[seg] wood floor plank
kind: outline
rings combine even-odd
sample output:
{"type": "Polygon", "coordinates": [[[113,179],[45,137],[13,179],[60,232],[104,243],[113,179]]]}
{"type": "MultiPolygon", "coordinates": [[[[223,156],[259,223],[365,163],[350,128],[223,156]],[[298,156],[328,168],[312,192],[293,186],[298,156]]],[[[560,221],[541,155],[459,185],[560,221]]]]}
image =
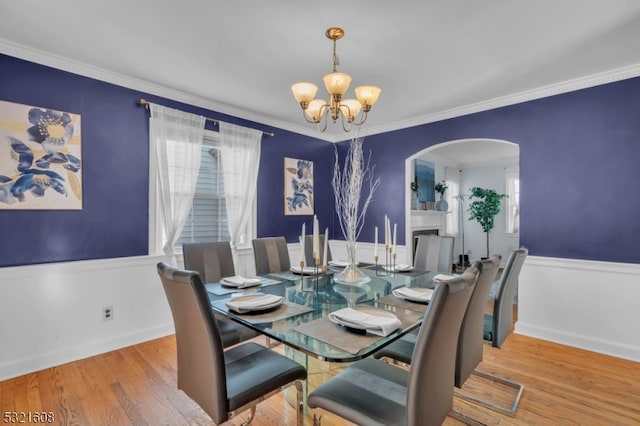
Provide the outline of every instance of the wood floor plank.
{"type": "MultiPolygon", "coordinates": [[[[175,336],[169,336],[101,355],[0,382],[0,411],[53,411],[57,425],[172,425],[211,425],[211,420],[201,408],[177,388],[177,381],[175,336]]],[[[498,413],[456,397],[453,403],[454,410],[489,425],[578,425],[583,426],[618,425],[625,426],[640,425],[640,364],[553,343],[512,334],[501,349],[484,346],[484,360],[478,368],[526,384],[515,418],[498,413]]],[[[295,424],[295,413],[284,394],[281,393],[258,405],[253,426],[277,425],[282,426],[295,424]]],[[[508,399],[508,392],[500,392],[487,383],[468,383],[476,392],[503,400],[508,399]]],[[[328,377],[341,370],[332,365],[320,374],[313,374],[313,381],[328,377]]],[[[350,424],[338,418],[329,416],[323,419],[324,426],[340,426],[350,424]]],[[[247,416],[243,414],[225,425],[240,425],[247,416]]],[[[443,425],[461,425],[459,420],[448,417],[443,425]]],[[[305,425],[312,425],[312,413],[310,409],[305,417],[305,425]]],[[[284,352],[282,345],[273,350],[284,352]]]]}

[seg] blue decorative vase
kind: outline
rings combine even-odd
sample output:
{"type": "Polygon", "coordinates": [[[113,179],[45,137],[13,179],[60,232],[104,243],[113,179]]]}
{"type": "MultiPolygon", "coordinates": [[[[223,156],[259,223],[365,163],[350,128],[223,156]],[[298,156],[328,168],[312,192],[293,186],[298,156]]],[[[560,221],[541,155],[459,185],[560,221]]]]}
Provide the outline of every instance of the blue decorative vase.
{"type": "Polygon", "coordinates": [[[436,210],[446,212],[448,209],[448,204],[446,200],[444,200],[444,193],[440,194],[440,200],[436,202],[436,210]]]}

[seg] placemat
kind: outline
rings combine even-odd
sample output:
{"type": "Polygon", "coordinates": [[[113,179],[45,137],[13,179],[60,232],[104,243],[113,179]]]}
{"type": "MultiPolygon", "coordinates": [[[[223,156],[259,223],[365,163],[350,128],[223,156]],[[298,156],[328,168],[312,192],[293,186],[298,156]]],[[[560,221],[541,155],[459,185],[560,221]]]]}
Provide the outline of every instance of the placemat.
{"type": "Polygon", "coordinates": [[[377,303],[394,306],[399,308],[408,309],[418,312],[425,313],[428,304],[424,303],[415,302],[400,298],[397,297],[392,294],[390,294],[376,300],[377,303]]]}
{"type": "MultiPolygon", "coordinates": [[[[322,341],[351,354],[356,354],[373,343],[382,338],[382,337],[370,334],[362,334],[349,331],[347,329],[331,322],[328,318],[324,317],[295,327],[294,330],[313,338],[322,341]]],[[[402,329],[415,322],[422,315],[414,311],[405,311],[396,315],[402,324],[402,329]]]]}
{"type": "MultiPolygon", "coordinates": [[[[313,308],[306,306],[284,301],[283,304],[272,310],[239,315],[240,314],[233,314],[250,323],[255,324],[273,322],[313,311],[313,308]]],[[[226,305],[227,298],[226,300],[220,301],[213,303],[213,306],[227,314],[229,311],[226,305]]]]}
{"type": "Polygon", "coordinates": [[[264,287],[281,283],[282,282],[275,279],[264,277],[258,277],[261,281],[260,285],[250,287],[240,288],[236,288],[223,286],[220,282],[210,283],[205,284],[207,291],[218,296],[223,295],[239,292],[245,290],[255,290],[264,287]]]}
{"type": "Polygon", "coordinates": [[[368,268],[378,272],[380,275],[379,277],[384,279],[386,273],[388,277],[393,277],[394,275],[401,276],[419,276],[429,272],[421,269],[413,269],[409,271],[386,271],[382,265],[373,265],[368,268]]]}

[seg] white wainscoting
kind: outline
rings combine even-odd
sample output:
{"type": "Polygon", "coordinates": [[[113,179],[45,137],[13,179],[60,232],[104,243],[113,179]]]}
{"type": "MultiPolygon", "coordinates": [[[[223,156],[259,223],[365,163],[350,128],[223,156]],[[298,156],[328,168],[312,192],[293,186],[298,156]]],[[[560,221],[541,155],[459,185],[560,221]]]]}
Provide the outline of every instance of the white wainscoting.
{"type": "MultiPolygon", "coordinates": [[[[163,257],[137,257],[0,268],[0,381],[9,378],[113,350],[173,333],[173,324],[169,308],[156,271],[156,265],[163,257]],[[114,319],[103,322],[101,309],[106,306],[114,306],[114,319]]],[[[534,257],[530,256],[525,263],[520,279],[518,333],[640,362],[640,265],[534,257]]],[[[236,270],[249,276],[254,269],[251,250],[243,250],[238,256],[236,270]]],[[[370,262],[373,258],[373,244],[360,242],[357,253],[359,261],[370,262]]],[[[343,241],[329,241],[334,259],[346,259],[346,249],[343,241]]],[[[299,245],[289,244],[291,259],[299,259],[299,245]]],[[[398,246],[398,256],[404,255],[405,246],[398,246]]]]}
{"type": "Polygon", "coordinates": [[[519,289],[518,321],[514,330],[518,333],[635,361],[640,361],[640,265],[592,261],[529,256],[525,262],[520,278],[519,289]]]}
{"type": "Polygon", "coordinates": [[[102,353],[174,333],[170,310],[156,270],[156,265],[163,257],[135,257],[0,268],[0,381],[9,378],[102,353]],[[105,322],[102,318],[102,308],[113,305],[113,319],[105,322]]]}

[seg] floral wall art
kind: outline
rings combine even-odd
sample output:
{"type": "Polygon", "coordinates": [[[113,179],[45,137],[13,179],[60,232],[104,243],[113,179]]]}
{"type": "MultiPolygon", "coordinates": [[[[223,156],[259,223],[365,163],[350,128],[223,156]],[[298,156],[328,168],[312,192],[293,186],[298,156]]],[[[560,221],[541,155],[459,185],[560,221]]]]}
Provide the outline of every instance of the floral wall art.
{"type": "Polygon", "coordinates": [[[311,161],[284,157],[284,209],[285,215],[312,215],[314,212],[314,201],[313,162],[311,161]]]}
{"type": "Polygon", "coordinates": [[[0,101],[0,209],[11,210],[82,210],[81,118],[78,114],[2,101],[0,101]]]}

